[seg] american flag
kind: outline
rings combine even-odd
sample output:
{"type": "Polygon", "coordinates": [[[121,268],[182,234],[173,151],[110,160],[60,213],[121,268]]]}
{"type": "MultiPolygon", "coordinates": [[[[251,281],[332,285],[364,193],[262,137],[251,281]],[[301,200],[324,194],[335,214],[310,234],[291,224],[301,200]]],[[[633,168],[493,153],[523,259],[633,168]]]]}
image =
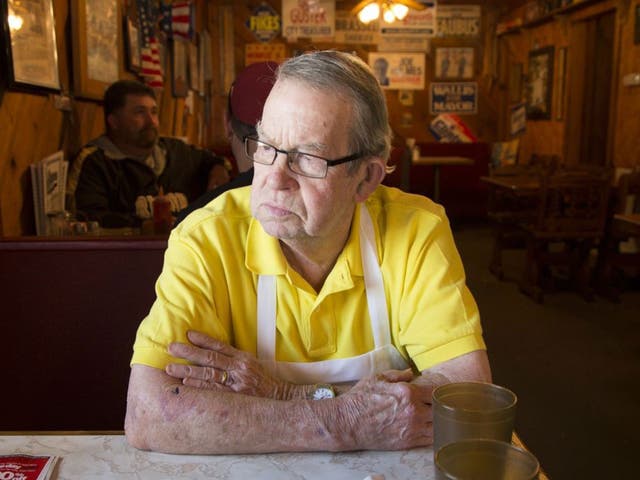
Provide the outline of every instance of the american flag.
{"type": "Polygon", "coordinates": [[[142,35],[142,42],[141,49],[142,65],[140,75],[143,79],[145,83],[153,88],[161,89],[164,85],[162,67],[160,60],[159,47],[160,46],[156,36],[155,25],[157,18],[157,14],[152,7],[153,0],[137,0],[138,13],[142,35]]]}
{"type": "Polygon", "coordinates": [[[179,36],[191,40],[194,32],[194,5],[192,1],[174,1],[170,3],[161,2],[160,6],[161,14],[160,27],[168,36],[179,36]]]}
{"type": "Polygon", "coordinates": [[[191,39],[193,35],[193,5],[191,1],[174,1],[171,5],[171,24],[172,34],[175,36],[180,36],[184,38],[191,39]]]}

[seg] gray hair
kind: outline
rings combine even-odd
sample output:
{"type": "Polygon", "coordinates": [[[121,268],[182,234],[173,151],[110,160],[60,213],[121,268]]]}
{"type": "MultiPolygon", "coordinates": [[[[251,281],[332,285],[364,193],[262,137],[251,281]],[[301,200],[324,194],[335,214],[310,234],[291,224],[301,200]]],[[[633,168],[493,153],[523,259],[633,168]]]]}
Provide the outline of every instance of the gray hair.
{"type": "MultiPolygon", "coordinates": [[[[354,54],[329,50],[306,53],[289,59],[280,66],[277,73],[277,80],[293,80],[300,81],[318,90],[333,92],[344,97],[353,107],[353,123],[350,134],[349,146],[352,152],[359,152],[363,154],[363,159],[374,156],[383,158],[387,162],[390,154],[392,133],[389,125],[387,108],[384,94],[376,78],[367,64],[354,54]]],[[[354,162],[353,169],[357,168],[358,162],[354,162]]]]}

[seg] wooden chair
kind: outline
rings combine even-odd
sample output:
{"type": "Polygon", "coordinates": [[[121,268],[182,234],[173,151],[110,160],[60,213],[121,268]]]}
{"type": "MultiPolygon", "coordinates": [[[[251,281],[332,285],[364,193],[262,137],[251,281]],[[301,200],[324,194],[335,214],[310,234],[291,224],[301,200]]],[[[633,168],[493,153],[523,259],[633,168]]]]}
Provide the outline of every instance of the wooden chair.
{"type": "Polygon", "coordinates": [[[630,172],[620,176],[607,220],[604,237],[599,250],[596,272],[597,292],[612,301],[619,301],[619,295],[624,271],[635,270],[636,276],[640,270],[640,250],[626,249],[621,245],[626,242],[634,238],[636,242],[636,248],[640,248],[640,236],[637,229],[630,228],[629,226],[614,219],[614,215],[635,212],[640,212],[640,166],[630,172]]]}
{"type": "Polygon", "coordinates": [[[521,291],[531,296],[538,302],[542,303],[544,290],[554,286],[559,273],[566,272],[567,285],[577,286],[585,299],[589,300],[594,297],[590,284],[590,269],[589,260],[591,249],[598,244],[604,233],[611,178],[609,174],[593,174],[562,172],[542,178],[535,221],[521,226],[526,236],[527,252],[525,269],[520,287],[521,291]]]}
{"type": "MultiPolygon", "coordinates": [[[[488,217],[493,225],[494,241],[492,254],[489,269],[500,280],[504,280],[504,272],[502,258],[504,250],[522,248],[526,246],[525,235],[520,225],[524,223],[531,223],[535,217],[537,209],[538,195],[520,191],[495,188],[489,188],[488,217]]],[[[525,176],[542,178],[551,174],[558,168],[561,159],[556,155],[539,155],[533,154],[528,164],[521,164],[509,165],[493,169],[491,174],[498,177],[525,176]]]]}

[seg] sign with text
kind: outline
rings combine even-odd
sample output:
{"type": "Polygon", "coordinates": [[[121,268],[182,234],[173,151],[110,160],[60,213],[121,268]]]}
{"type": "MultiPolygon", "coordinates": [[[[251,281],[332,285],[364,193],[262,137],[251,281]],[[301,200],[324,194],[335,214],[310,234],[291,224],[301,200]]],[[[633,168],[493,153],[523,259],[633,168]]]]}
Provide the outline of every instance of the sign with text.
{"type": "Polygon", "coordinates": [[[282,43],[247,43],[245,46],[245,66],[259,62],[272,61],[278,63],[282,63],[286,57],[285,45],[282,43]]]}
{"type": "Polygon", "coordinates": [[[430,94],[431,100],[430,111],[433,116],[442,113],[469,114],[477,114],[477,108],[478,90],[476,82],[435,82],[430,84],[430,94]]]}
{"type": "Polygon", "coordinates": [[[337,10],[335,13],[335,35],[334,39],[335,43],[351,44],[374,45],[379,43],[379,32],[380,26],[377,20],[372,21],[367,24],[364,24],[358,20],[358,18],[349,11],[343,10],[337,10]]]}
{"type": "Polygon", "coordinates": [[[478,5],[439,5],[437,11],[437,37],[461,36],[468,37],[476,37],[480,34],[481,20],[481,7],[478,5]]]}
{"type": "Polygon", "coordinates": [[[282,35],[290,41],[299,37],[322,39],[329,37],[333,37],[335,32],[335,1],[325,0],[316,0],[312,2],[301,0],[282,0],[282,18],[283,24],[282,35]]]}
{"type": "Polygon", "coordinates": [[[477,141],[477,137],[462,120],[461,118],[454,114],[438,114],[432,121],[429,126],[429,130],[438,141],[444,143],[473,143],[477,141]]]}
{"type": "Polygon", "coordinates": [[[425,77],[425,55],[418,53],[391,53],[369,52],[369,64],[372,68],[381,86],[386,89],[420,90],[424,89],[425,77]]]}
{"type": "Polygon", "coordinates": [[[390,24],[384,22],[380,22],[381,27],[380,31],[383,36],[390,35],[420,35],[430,37],[435,36],[436,22],[436,9],[435,2],[422,2],[426,7],[422,10],[416,10],[410,9],[406,17],[402,20],[398,20],[390,24]]]}
{"type": "Polygon", "coordinates": [[[423,35],[381,35],[379,44],[378,45],[378,51],[383,51],[396,52],[400,51],[407,52],[423,52],[428,53],[430,50],[430,38],[423,35]]]}
{"type": "Polygon", "coordinates": [[[263,3],[253,10],[252,14],[245,24],[249,30],[253,32],[257,40],[261,42],[267,42],[273,39],[280,32],[281,24],[280,17],[276,11],[267,3],[263,3]]]}
{"type": "Polygon", "coordinates": [[[520,103],[510,107],[510,134],[514,136],[519,134],[525,132],[526,128],[526,103],[520,103]]]}

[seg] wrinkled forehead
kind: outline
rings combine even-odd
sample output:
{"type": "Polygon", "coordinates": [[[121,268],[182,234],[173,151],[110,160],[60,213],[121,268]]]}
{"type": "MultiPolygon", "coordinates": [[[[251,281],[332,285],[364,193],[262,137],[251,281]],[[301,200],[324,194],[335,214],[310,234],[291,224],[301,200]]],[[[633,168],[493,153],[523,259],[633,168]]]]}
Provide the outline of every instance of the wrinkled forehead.
{"type": "Polygon", "coordinates": [[[319,113],[318,108],[327,102],[340,105],[344,107],[342,112],[333,112],[336,114],[351,111],[349,107],[351,103],[339,88],[328,88],[314,84],[295,78],[280,78],[275,83],[265,103],[263,115],[263,119],[269,114],[280,111],[280,106],[284,104],[290,105],[294,111],[305,111],[311,113],[315,112],[319,113]]]}
{"type": "Polygon", "coordinates": [[[262,120],[258,126],[258,132],[261,137],[278,143],[284,148],[288,146],[299,146],[309,144],[334,144],[338,147],[346,141],[352,116],[351,102],[347,102],[333,91],[317,87],[296,79],[284,79],[277,82],[270,93],[265,104],[262,120]]]}

